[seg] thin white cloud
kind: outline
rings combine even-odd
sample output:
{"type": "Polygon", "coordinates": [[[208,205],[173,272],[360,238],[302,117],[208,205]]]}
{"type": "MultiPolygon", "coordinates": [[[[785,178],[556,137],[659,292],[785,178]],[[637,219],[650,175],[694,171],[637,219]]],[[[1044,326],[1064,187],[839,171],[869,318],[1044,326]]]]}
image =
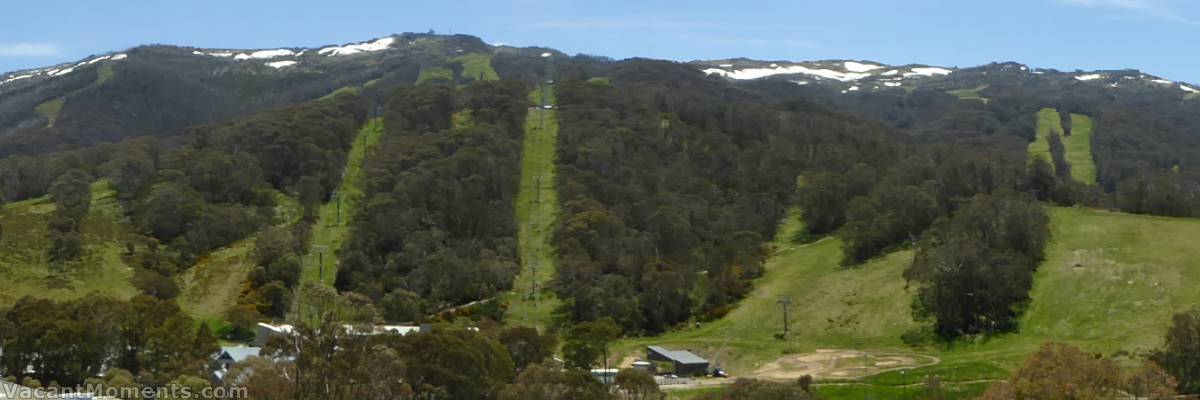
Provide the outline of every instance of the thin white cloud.
{"type": "Polygon", "coordinates": [[[1200,19],[1193,18],[1186,15],[1173,5],[1170,1],[1164,0],[1056,0],[1067,5],[1118,9],[1164,20],[1192,25],[1200,25],[1200,19]]]}
{"type": "Polygon", "coordinates": [[[54,45],[30,43],[18,43],[14,44],[0,44],[0,56],[15,57],[40,57],[51,56],[59,54],[59,49],[54,45]]]}

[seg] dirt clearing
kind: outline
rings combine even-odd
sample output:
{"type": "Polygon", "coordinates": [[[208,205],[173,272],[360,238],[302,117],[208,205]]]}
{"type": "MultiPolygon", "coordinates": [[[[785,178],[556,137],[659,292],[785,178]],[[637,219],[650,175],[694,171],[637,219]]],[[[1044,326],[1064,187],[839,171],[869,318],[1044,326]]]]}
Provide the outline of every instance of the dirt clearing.
{"type": "Polygon", "coordinates": [[[892,370],[916,368],[937,364],[939,360],[934,357],[914,354],[884,353],[875,353],[851,350],[829,349],[819,349],[812,353],[790,354],[759,368],[749,375],[760,379],[781,380],[792,380],[808,374],[817,379],[855,379],[892,370]]]}

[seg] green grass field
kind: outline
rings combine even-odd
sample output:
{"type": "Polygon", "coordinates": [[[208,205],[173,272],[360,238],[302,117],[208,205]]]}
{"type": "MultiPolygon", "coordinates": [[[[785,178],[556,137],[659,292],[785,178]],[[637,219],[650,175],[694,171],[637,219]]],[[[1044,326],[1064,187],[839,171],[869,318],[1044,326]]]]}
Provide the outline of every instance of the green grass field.
{"type": "Polygon", "coordinates": [[[422,67],[419,73],[417,81],[418,84],[431,80],[443,80],[452,81],[454,77],[453,71],[447,68],[438,66],[431,66],[427,67],[422,67]]]}
{"type": "MultiPolygon", "coordinates": [[[[209,322],[213,326],[221,326],[225,311],[236,303],[239,296],[255,263],[251,257],[258,234],[256,233],[201,257],[192,267],[176,276],[176,280],[181,290],[177,302],[183,310],[198,320],[209,322]]],[[[280,192],[276,192],[277,213],[282,221],[276,226],[288,226],[298,221],[301,216],[300,207],[296,200],[280,192]]]]}
{"type": "Polygon", "coordinates": [[[97,69],[97,79],[96,83],[101,84],[110,80],[115,76],[115,72],[113,68],[112,62],[105,62],[100,65],[97,69]]]}
{"type": "Polygon", "coordinates": [[[0,244],[0,272],[5,278],[5,288],[0,293],[0,306],[10,305],[25,295],[64,301],[98,293],[126,300],[138,292],[130,282],[132,272],[121,258],[126,235],[132,234],[112,188],[105,180],[92,185],[92,203],[88,214],[81,223],[85,252],[82,260],[65,265],[63,272],[50,269],[46,255],[51,245],[47,223],[56,206],[46,196],[4,205],[0,212],[0,224],[4,229],[0,244]]]}
{"type": "Polygon", "coordinates": [[[1095,184],[1097,180],[1096,170],[1091,151],[1091,140],[1093,135],[1094,123],[1091,117],[1079,114],[1071,114],[1072,135],[1062,138],[1065,149],[1065,158],[1071,166],[1071,175],[1074,180],[1088,184],[1095,184]]]}
{"type": "Polygon", "coordinates": [[[782,238],[792,238],[803,229],[798,215],[794,212],[781,227],[774,245],[774,256],[766,263],[767,273],[756,281],[754,291],[726,316],[718,320],[657,337],[632,339],[621,344],[622,351],[638,353],[646,345],[657,344],[694,350],[707,355],[717,363],[736,374],[750,371],[785,354],[810,352],[820,348],[851,348],[893,351],[904,350],[900,335],[919,326],[912,320],[909,310],[912,292],[906,289],[902,273],[913,255],[910,251],[897,252],[851,269],[840,268],[838,261],[841,256],[840,240],[829,237],[809,244],[796,244],[782,238]],[[782,309],[777,303],[779,296],[791,296],[791,333],[786,340],[775,339],[774,335],[782,332],[782,309]]]}
{"type": "Polygon", "coordinates": [[[453,60],[461,62],[464,68],[462,74],[462,76],[472,80],[498,80],[499,76],[491,65],[492,55],[483,53],[471,53],[454,58],[453,60]]]}
{"type": "MultiPolygon", "coordinates": [[[[1068,136],[1062,136],[1066,161],[1071,167],[1071,177],[1078,182],[1089,184],[1095,184],[1097,178],[1095,165],[1091,152],[1091,140],[1094,129],[1094,123],[1091,117],[1072,113],[1071,118],[1072,135],[1068,136]]],[[[1050,132],[1058,132],[1061,136],[1063,132],[1062,122],[1058,111],[1052,108],[1043,108],[1037,115],[1037,126],[1036,139],[1028,147],[1029,159],[1042,158],[1054,168],[1049,149],[1049,139],[1050,132]]]]}
{"type": "Polygon", "coordinates": [[[955,96],[962,100],[977,100],[986,103],[990,100],[989,99],[982,97],[979,92],[988,88],[988,85],[983,85],[973,88],[966,88],[946,91],[947,93],[955,96]]]}
{"type": "Polygon", "coordinates": [[[196,264],[175,278],[181,290],[177,302],[184,311],[195,318],[217,325],[223,320],[224,312],[236,303],[250,271],[255,266],[249,256],[254,246],[255,235],[236,242],[228,246],[201,257],[196,264]]]}
{"type": "Polygon", "coordinates": [[[65,98],[59,98],[39,104],[34,111],[48,119],[47,127],[52,127],[59,115],[65,102],[65,98]]]}
{"type": "MultiPolygon", "coordinates": [[[[642,346],[653,344],[694,350],[737,376],[751,375],[755,369],[784,355],[823,349],[856,349],[874,353],[895,352],[916,354],[939,358],[937,364],[910,369],[903,378],[894,370],[848,384],[822,386],[819,391],[829,399],[893,396],[906,382],[917,383],[928,375],[939,375],[952,398],[969,398],[985,390],[992,381],[1002,379],[1045,341],[1060,341],[1106,355],[1142,354],[1159,346],[1173,314],[1200,304],[1200,293],[1190,286],[1200,275],[1193,262],[1200,254],[1190,240],[1200,234],[1200,220],[1131,215],[1090,209],[1049,208],[1053,238],[1047,249],[1047,259],[1037,272],[1029,306],[1017,332],[986,339],[970,340],[913,348],[904,344],[899,336],[921,325],[910,317],[912,290],[906,289],[901,273],[911,260],[911,251],[899,251],[849,270],[838,267],[839,241],[832,237],[799,246],[779,239],[765,275],[756,282],[756,289],[723,319],[656,337],[627,339],[618,345],[615,360],[642,353],[642,346]],[[781,312],[776,297],[787,294],[792,297],[792,335],[784,341],[772,337],[781,330],[781,312]]],[[[781,238],[790,237],[801,225],[791,217],[778,234],[781,238]]]]}
{"type": "Polygon", "coordinates": [[[1052,108],[1042,108],[1037,115],[1037,124],[1035,140],[1029,146],[1027,152],[1031,161],[1037,158],[1042,158],[1053,167],[1053,162],[1050,154],[1048,137],[1051,131],[1062,133],[1061,119],[1057,111],[1052,108]]]}
{"type": "MultiPolygon", "coordinates": [[[[555,180],[556,141],[558,126],[555,110],[529,109],[525,123],[525,133],[522,157],[522,173],[516,208],[519,231],[519,245],[522,268],[514,283],[514,291],[507,294],[504,299],[509,308],[507,317],[510,322],[544,329],[551,324],[553,310],[560,302],[546,289],[555,272],[556,251],[551,239],[559,210],[555,180]],[[530,297],[530,289],[535,281],[539,289],[535,296],[530,297]]],[[[546,95],[552,98],[552,88],[546,95]]],[[[541,97],[539,93],[531,96],[541,97]]]]}
{"type": "Polygon", "coordinates": [[[530,92],[529,99],[534,105],[543,105],[543,97],[544,95],[545,104],[552,105],[557,104],[556,100],[556,96],[552,86],[544,84],[530,92]],[[543,95],[543,90],[545,91],[543,95]]]}
{"type": "Polygon", "coordinates": [[[365,174],[363,167],[366,153],[369,148],[380,141],[383,131],[383,121],[379,119],[372,119],[362,128],[354,141],[348,155],[341,182],[337,190],[338,199],[333,199],[320,207],[318,220],[313,228],[310,250],[303,258],[303,269],[301,279],[301,288],[307,282],[319,282],[326,285],[332,285],[336,276],[337,264],[337,253],[347,237],[350,224],[350,219],[365,195],[363,189],[365,174]],[[319,249],[324,249],[324,272],[323,277],[318,262],[321,258],[319,249]]]}

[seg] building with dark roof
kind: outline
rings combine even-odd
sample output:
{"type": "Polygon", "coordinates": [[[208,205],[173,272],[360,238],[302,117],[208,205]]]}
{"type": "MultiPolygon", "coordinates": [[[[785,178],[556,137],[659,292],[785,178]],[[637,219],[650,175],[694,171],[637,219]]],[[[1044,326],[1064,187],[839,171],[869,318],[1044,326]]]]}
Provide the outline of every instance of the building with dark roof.
{"type": "Polygon", "coordinates": [[[675,374],[681,376],[688,376],[700,374],[707,374],[709,365],[708,361],[688,351],[676,350],[669,350],[660,346],[647,346],[647,359],[655,361],[665,362],[669,362],[673,364],[675,374]]]}

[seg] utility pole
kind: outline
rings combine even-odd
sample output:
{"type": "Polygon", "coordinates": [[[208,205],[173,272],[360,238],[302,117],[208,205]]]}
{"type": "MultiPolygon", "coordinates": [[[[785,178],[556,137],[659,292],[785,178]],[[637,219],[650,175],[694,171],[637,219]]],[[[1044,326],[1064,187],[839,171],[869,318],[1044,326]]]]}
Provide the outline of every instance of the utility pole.
{"type": "Polygon", "coordinates": [[[790,332],[788,320],[789,307],[793,303],[789,296],[784,295],[779,297],[779,299],[777,303],[781,305],[783,310],[783,336],[786,337],[790,332]]]}
{"type": "Polygon", "coordinates": [[[338,226],[341,224],[340,215],[340,205],[341,199],[338,191],[333,191],[331,196],[335,200],[336,204],[336,214],[335,222],[338,226]]]}
{"type": "MultiPolygon", "coordinates": [[[[538,256],[540,248],[540,243],[533,243],[533,251],[530,258],[529,269],[530,267],[530,288],[529,299],[530,299],[536,302],[537,296],[537,275],[538,265],[540,261],[538,256]]],[[[529,229],[532,237],[533,230],[536,230],[536,225],[531,221],[529,225],[529,229]]]]}
{"type": "Polygon", "coordinates": [[[544,129],[544,116],[546,109],[548,98],[547,90],[549,89],[548,82],[553,79],[551,68],[552,62],[551,53],[547,52],[542,54],[542,57],[546,59],[547,63],[543,79],[540,80],[539,85],[541,89],[541,104],[539,108],[539,131],[544,129]]]}
{"type": "Polygon", "coordinates": [[[324,283],[323,275],[324,267],[323,262],[323,258],[324,252],[328,250],[328,247],[323,245],[317,245],[312,248],[318,252],[318,258],[319,280],[322,283],[324,283]]]}
{"type": "Polygon", "coordinates": [[[535,204],[541,205],[540,204],[540,188],[541,184],[542,176],[539,175],[535,177],[535,204]]]}

